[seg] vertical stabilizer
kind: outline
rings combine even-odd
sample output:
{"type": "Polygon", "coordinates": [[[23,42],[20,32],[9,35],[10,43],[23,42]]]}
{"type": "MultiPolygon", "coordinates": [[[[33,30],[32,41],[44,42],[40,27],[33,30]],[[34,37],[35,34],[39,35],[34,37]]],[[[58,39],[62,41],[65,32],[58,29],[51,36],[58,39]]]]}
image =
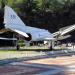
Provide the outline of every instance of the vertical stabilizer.
{"type": "Polygon", "coordinates": [[[25,28],[25,24],[23,22],[13,10],[13,9],[8,6],[5,6],[4,19],[4,24],[9,25],[14,25],[19,26],[20,24],[23,28],[23,25],[25,28]]]}
{"type": "Polygon", "coordinates": [[[30,37],[26,34],[25,30],[25,26],[26,27],[24,23],[23,22],[13,10],[13,9],[8,6],[5,6],[4,19],[5,28],[7,28],[22,35],[26,37],[30,37]]]}

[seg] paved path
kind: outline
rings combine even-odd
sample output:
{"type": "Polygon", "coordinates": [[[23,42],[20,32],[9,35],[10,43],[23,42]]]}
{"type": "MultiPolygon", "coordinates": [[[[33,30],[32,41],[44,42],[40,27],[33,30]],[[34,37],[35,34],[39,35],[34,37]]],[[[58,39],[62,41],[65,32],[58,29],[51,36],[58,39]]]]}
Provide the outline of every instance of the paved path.
{"type": "Polygon", "coordinates": [[[0,66],[0,75],[75,75],[75,55],[71,56],[65,56],[53,58],[50,57],[50,59],[48,55],[48,59],[46,55],[46,59],[45,56],[43,57],[41,57],[41,59],[28,60],[16,61],[5,64],[7,65],[0,66]]]}

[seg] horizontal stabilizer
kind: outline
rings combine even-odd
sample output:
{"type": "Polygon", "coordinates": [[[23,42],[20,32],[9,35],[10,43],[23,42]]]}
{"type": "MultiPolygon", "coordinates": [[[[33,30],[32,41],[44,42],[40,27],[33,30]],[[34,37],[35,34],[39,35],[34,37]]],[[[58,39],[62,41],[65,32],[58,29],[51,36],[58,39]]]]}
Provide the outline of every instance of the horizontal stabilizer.
{"type": "Polygon", "coordinates": [[[0,37],[0,40],[18,40],[15,38],[8,38],[0,37]]]}
{"type": "Polygon", "coordinates": [[[29,37],[26,33],[21,30],[14,28],[13,28],[9,26],[8,29],[9,29],[23,36],[28,37],[29,37]]]}
{"type": "Polygon", "coordinates": [[[26,33],[16,29],[12,30],[16,32],[17,32],[17,33],[26,37],[29,37],[26,33]]]}

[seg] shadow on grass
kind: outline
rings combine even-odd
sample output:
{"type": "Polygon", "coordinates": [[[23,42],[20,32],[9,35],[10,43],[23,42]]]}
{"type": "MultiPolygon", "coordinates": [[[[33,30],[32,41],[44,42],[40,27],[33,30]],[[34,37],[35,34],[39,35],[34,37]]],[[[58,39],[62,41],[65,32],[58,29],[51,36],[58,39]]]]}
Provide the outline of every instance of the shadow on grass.
{"type": "Polygon", "coordinates": [[[0,50],[1,51],[53,51],[49,49],[18,49],[20,50],[14,49],[8,49],[6,50],[0,50]]]}

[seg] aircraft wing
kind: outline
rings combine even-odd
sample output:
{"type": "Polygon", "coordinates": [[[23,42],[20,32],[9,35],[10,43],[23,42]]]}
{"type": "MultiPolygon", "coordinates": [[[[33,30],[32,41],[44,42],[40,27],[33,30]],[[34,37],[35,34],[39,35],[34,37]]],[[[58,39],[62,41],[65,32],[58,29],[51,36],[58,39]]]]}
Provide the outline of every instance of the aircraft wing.
{"type": "MultiPolygon", "coordinates": [[[[64,35],[71,32],[75,30],[75,25],[70,25],[72,26],[64,27],[65,29],[57,31],[58,32],[53,33],[53,36],[62,35],[64,35]]],[[[62,29],[62,28],[61,27],[61,29],[62,29]]]]}
{"type": "Polygon", "coordinates": [[[72,31],[75,30],[75,25],[73,25],[67,28],[61,32],[61,35],[63,35],[72,31]]]}

